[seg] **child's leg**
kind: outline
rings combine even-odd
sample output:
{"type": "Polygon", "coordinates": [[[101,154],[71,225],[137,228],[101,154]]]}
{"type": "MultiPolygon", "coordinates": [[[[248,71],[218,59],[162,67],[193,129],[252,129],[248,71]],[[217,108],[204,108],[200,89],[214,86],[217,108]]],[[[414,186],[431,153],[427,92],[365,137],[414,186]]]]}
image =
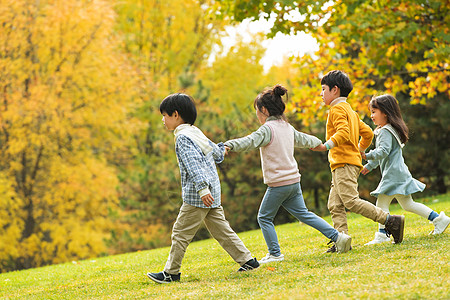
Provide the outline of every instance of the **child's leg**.
{"type": "Polygon", "coordinates": [[[328,200],[327,207],[331,214],[332,221],[333,223],[333,227],[339,232],[343,232],[348,234],[347,215],[345,207],[340,197],[337,189],[335,183],[335,173],[333,170],[332,175],[332,181],[328,200]]]}
{"type": "Polygon", "coordinates": [[[184,256],[186,249],[198,230],[208,210],[209,209],[195,207],[183,202],[183,204],[181,208],[176,221],[173,227],[172,236],[172,243],[168,259],[165,266],[164,271],[169,274],[178,274],[180,269],[182,260],[184,256]]]}
{"type": "Polygon", "coordinates": [[[241,240],[233,230],[230,226],[228,221],[225,219],[225,215],[222,207],[210,209],[204,220],[205,224],[207,228],[211,234],[219,243],[228,254],[240,265],[242,265],[252,259],[252,254],[245,246],[241,240]]]}
{"type": "Polygon", "coordinates": [[[300,221],[314,228],[319,231],[325,236],[335,242],[337,241],[338,235],[340,233],[324,220],[312,212],[308,210],[305,204],[302,192],[300,183],[292,185],[292,192],[289,198],[282,204],[285,209],[294,216],[300,221]]]}
{"type": "Polygon", "coordinates": [[[376,222],[383,224],[387,221],[388,214],[380,208],[367,201],[360,199],[359,197],[357,180],[359,176],[360,169],[358,166],[350,165],[343,166],[334,170],[335,176],[335,181],[334,183],[340,197],[346,208],[353,212],[357,213],[376,222]]]}
{"type": "Polygon", "coordinates": [[[433,211],[432,209],[421,203],[415,202],[411,196],[412,195],[402,195],[396,194],[395,197],[403,209],[409,212],[411,212],[423,217],[427,219],[433,211]]]}
{"type": "Polygon", "coordinates": [[[281,204],[286,199],[288,195],[289,189],[284,186],[279,187],[268,187],[265,194],[260,206],[258,214],[258,222],[262,231],[265,240],[270,254],[274,256],[280,256],[281,254],[280,247],[278,241],[277,236],[273,222],[273,220],[277,213],[281,204]]]}
{"type": "MultiPolygon", "coordinates": [[[[376,206],[380,208],[384,211],[388,213],[389,213],[389,207],[394,197],[395,196],[391,196],[383,194],[379,194],[378,198],[377,199],[376,206]]],[[[384,229],[386,225],[379,223],[379,230],[384,233],[386,233],[384,229]]]]}

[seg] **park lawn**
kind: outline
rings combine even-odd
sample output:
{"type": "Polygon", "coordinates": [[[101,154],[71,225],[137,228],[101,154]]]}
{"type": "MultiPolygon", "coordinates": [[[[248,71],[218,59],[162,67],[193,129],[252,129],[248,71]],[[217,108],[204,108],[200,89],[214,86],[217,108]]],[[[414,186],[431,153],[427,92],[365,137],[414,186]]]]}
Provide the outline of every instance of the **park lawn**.
{"type": "MultiPolygon", "coordinates": [[[[225,299],[334,299],[389,299],[450,299],[450,229],[438,236],[427,235],[434,227],[428,221],[416,215],[404,211],[397,205],[391,205],[391,212],[406,215],[406,224],[404,242],[398,245],[388,243],[371,246],[363,245],[372,239],[378,224],[353,213],[348,214],[353,251],[343,254],[325,254],[328,240],[315,230],[298,222],[277,226],[277,232],[285,261],[263,265],[259,269],[248,272],[235,272],[239,267],[213,239],[191,243],[183,260],[181,281],[169,284],[157,284],[147,278],[145,273],[162,271],[170,248],[164,248],[92,259],[14,272],[0,274],[0,299],[225,299]]],[[[239,233],[244,243],[258,259],[266,255],[267,249],[260,230],[239,233]]],[[[450,216],[450,194],[419,199],[437,212],[444,211],[450,216]]],[[[330,217],[326,217],[327,222],[331,223],[330,217]]]]}

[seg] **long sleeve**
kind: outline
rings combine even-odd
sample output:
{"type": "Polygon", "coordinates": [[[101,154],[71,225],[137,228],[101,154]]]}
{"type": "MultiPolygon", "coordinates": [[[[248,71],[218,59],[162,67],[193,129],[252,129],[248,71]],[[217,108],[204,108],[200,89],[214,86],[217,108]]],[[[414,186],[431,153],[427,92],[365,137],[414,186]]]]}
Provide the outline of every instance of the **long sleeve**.
{"type": "Polygon", "coordinates": [[[204,162],[204,158],[201,153],[195,147],[194,143],[188,138],[184,136],[177,137],[177,155],[179,164],[183,166],[194,185],[197,192],[204,189],[209,187],[208,180],[203,169],[204,162]]]}
{"type": "Polygon", "coordinates": [[[385,159],[388,156],[392,149],[392,137],[390,133],[386,130],[381,130],[376,139],[376,148],[366,153],[367,164],[365,166],[370,172],[374,169],[379,166],[381,160],[385,159]]]}
{"type": "Polygon", "coordinates": [[[372,129],[365,123],[361,120],[359,120],[359,131],[361,138],[361,139],[359,143],[359,148],[360,146],[361,151],[367,149],[370,145],[372,141],[374,135],[372,129]]]}
{"type": "Polygon", "coordinates": [[[212,148],[212,155],[216,164],[217,164],[221,163],[224,159],[225,148],[223,143],[215,144],[211,141],[209,141],[209,144],[212,148]]]}
{"type": "Polygon", "coordinates": [[[386,130],[381,130],[377,138],[377,143],[376,148],[368,152],[366,155],[367,160],[381,160],[387,157],[391,151],[392,147],[392,135],[386,130]]]}
{"type": "Polygon", "coordinates": [[[322,143],[320,139],[312,135],[297,131],[293,126],[291,126],[294,131],[294,147],[301,148],[314,148],[321,144],[322,143]]]}
{"type": "Polygon", "coordinates": [[[330,121],[336,132],[330,137],[327,139],[332,141],[335,147],[337,147],[346,142],[350,139],[350,128],[345,109],[339,106],[336,106],[332,108],[336,112],[332,114],[330,113],[330,121]]]}
{"type": "Polygon", "coordinates": [[[230,147],[232,151],[238,152],[247,151],[260,148],[266,146],[271,140],[271,130],[268,126],[262,125],[259,129],[249,135],[244,137],[231,140],[225,142],[224,145],[230,147]]]}

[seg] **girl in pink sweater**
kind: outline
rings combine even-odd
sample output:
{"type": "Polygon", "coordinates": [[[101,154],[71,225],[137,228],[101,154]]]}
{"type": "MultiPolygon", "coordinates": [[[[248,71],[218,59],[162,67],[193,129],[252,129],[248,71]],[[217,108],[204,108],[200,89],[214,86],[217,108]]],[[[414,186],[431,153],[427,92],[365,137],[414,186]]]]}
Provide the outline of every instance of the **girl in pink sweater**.
{"type": "Polygon", "coordinates": [[[274,261],[281,261],[285,258],[281,252],[273,221],[281,205],[290,213],[300,221],[316,229],[335,243],[338,252],[347,252],[351,246],[351,237],[344,233],[340,233],[321,218],[312,212],[308,211],[304,201],[300,184],[300,175],[297,163],[294,157],[294,148],[314,148],[322,143],[317,137],[297,131],[287,122],[284,115],[285,105],[282,96],[288,97],[286,89],[282,85],[278,85],[259,94],[254,101],[254,106],[258,120],[263,125],[257,130],[246,137],[230,140],[224,143],[227,151],[246,151],[259,148],[260,152],[264,182],[268,187],[261,203],[258,214],[258,221],[268,248],[269,253],[259,263],[266,263],[274,261]]]}

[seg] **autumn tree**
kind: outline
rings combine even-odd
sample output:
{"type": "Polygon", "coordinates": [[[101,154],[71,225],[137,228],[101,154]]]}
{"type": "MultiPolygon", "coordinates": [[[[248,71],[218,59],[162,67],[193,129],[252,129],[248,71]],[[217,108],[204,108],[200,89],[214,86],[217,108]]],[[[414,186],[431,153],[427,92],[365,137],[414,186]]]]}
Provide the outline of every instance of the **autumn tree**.
{"type": "Polygon", "coordinates": [[[113,225],[108,216],[110,210],[118,205],[117,185],[119,181],[109,160],[121,158],[116,154],[126,147],[127,139],[125,134],[133,131],[127,116],[132,91],[129,84],[133,74],[124,57],[117,50],[118,43],[113,34],[114,12],[106,1],[44,1],[2,0],[0,6],[0,88],[1,92],[0,111],[0,151],[1,155],[0,170],[0,271],[16,270],[100,255],[107,251],[104,241],[113,225]]]}
{"type": "Polygon", "coordinates": [[[136,75],[139,83],[136,87],[137,97],[144,103],[136,108],[133,115],[146,125],[132,136],[136,151],[131,159],[122,164],[120,178],[121,182],[120,197],[121,210],[116,217],[116,221],[119,226],[115,231],[110,242],[120,252],[152,248],[170,243],[170,230],[181,203],[178,166],[173,150],[173,134],[164,128],[159,111],[159,104],[165,96],[177,92],[193,93],[199,79],[197,75],[199,68],[206,63],[214,45],[220,42],[220,33],[226,22],[215,17],[214,1],[205,0],[145,1],[125,0],[116,3],[115,8],[117,15],[116,31],[122,37],[124,50],[137,71],[136,75]]]}
{"type": "Polygon", "coordinates": [[[354,84],[354,90],[348,100],[363,118],[367,113],[367,104],[372,96],[381,93],[390,93],[397,97],[403,110],[406,121],[410,124],[412,133],[410,144],[420,145],[421,150],[413,145],[405,148],[406,161],[411,161],[411,170],[415,176],[424,178],[428,185],[428,190],[441,193],[446,191],[449,163],[448,154],[444,154],[443,160],[436,154],[447,147],[449,130],[448,119],[450,88],[449,78],[450,70],[450,36],[448,24],[450,23],[450,7],[448,1],[417,1],[411,0],[377,1],[360,0],[342,1],[220,1],[221,11],[237,22],[247,18],[275,18],[272,35],[277,32],[292,33],[302,31],[311,34],[318,42],[320,49],[312,55],[307,55],[297,60],[300,73],[296,79],[295,104],[291,107],[306,124],[324,120],[327,112],[320,98],[320,77],[331,69],[341,69],[348,73],[354,84]]]}

